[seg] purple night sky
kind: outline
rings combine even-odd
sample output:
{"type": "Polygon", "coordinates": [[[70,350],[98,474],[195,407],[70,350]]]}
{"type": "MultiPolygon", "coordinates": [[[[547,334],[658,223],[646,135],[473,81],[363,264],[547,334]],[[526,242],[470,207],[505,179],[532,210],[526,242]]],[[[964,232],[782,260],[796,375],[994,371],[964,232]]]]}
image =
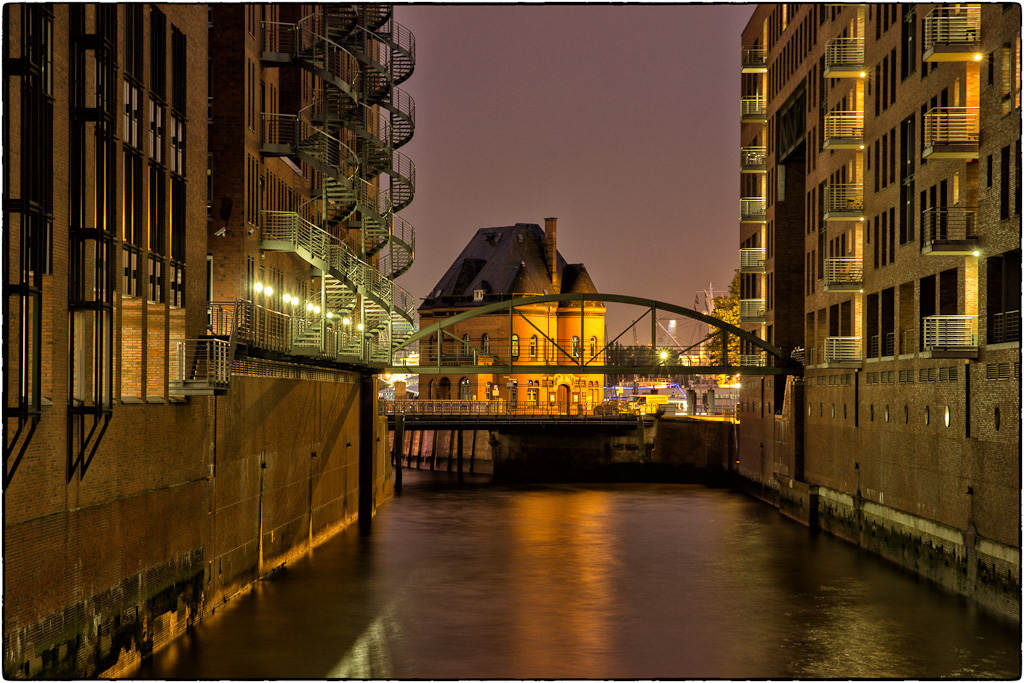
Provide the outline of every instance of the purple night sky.
{"type": "Polygon", "coordinates": [[[752,5],[396,5],[395,17],[416,35],[417,63],[413,76],[402,86],[416,99],[417,128],[412,141],[402,149],[417,165],[416,199],[402,214],[417,230],[416,262],[398,282],[418,299],[423,299],[479,228],[558,218],[558,248],[569,263],[584,263],[600,292],[652,298],[691,308],[696,294],[713,282],[716,291],[726,289],[738,264],[740,57],[740,33],[754,10],[752,5]]]}

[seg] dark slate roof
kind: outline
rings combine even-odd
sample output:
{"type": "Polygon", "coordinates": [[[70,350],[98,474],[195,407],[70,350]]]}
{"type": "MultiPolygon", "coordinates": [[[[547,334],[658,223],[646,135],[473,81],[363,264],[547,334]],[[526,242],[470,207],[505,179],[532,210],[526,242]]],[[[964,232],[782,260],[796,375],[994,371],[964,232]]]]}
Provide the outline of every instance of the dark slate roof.
{"type": "MultiPolygon", "coordinates": [[[[513,295],[537,295],[553,293],[544,251],[545,233],[538,224],[518,223],[511,226],[485,228],[478,230],[459,256],[425,298],[419,310],[426,310],[442,307],[462,307],[492,303],[513,295]],[[477,288],[486,290],[484,301],[474,301],[474,292],[477,288]]],[[[557,266],[563,281],[562,292],[597,292],[595,287],[583,264],[569,265],[558,253],[557,266]]]]}

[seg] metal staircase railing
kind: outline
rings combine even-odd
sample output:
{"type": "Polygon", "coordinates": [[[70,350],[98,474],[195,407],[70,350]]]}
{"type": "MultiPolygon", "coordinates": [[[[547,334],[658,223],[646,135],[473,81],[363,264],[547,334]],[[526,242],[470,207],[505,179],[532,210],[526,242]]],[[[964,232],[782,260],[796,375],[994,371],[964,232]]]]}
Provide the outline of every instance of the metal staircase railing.
{"type": "Polygon", "coordinates": [[[341,354],[388,362],[393,340],[406,338],[414,330],[415,300],[391,280],[411,268],[415,252],[415,235],[411,224],[393,214],[409,205],[415,193],[415,164],[396,149],[411,140],[415,126],[415,101],[397,86],[410,76],[415,66],[415,38],[411,32],[393,19],[390,5],[330,4],[292,24],[263,22],[263,62],[269,66],[297,65],[319,76],[323,82],[309,104],[296,114],[263,114],[263,154],[294,157],[320,173],[319,186],[311,188],[312,198],[292,212],[262,212],[263,248],[296,253],[323,273],[323,290],[300,304],[300,313],[288,327],[292,347],[304,354],[332,357],[341,354]],[[355,252],[335,234],[337,225],[360,230],[355,252]],[[339,322],[349,316],[353,333],[339,322]],[[311,312],[322,303],[327,307],[318,315],[311,312]],[[376,268],[368,259],[379,254],[376,268]],[[355,331],[357,316],[364,328],[355,331]]]}

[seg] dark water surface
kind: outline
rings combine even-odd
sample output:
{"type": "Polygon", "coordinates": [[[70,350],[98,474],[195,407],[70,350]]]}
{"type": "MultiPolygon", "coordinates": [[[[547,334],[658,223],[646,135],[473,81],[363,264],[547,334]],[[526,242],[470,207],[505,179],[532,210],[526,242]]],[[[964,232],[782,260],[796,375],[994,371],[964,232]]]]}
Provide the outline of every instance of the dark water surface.
{"type": "Polygon", "coordinates": [[[351,527],[216,612],[191,633],[155,655],[134,675],[152,679],[380,678],[461,679],[574,678],[1019,678],[1021,637],[1016,622],[1000,619],[827,535],[814,535],[768,506],[738,494],[687,484],[560,485],[503,489],[478,481],[457,489],[444,474],[405,471],[403,493],[380,508],[368,538],[351,527]]]}

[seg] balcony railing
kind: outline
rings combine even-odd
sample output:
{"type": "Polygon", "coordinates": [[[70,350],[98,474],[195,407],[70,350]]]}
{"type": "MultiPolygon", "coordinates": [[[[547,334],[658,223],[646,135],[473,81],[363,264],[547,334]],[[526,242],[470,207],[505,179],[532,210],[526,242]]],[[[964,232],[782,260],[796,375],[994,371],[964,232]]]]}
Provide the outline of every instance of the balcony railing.
{"type": "Polygon", "coordinates": [[[766,119],[766,100],[759,96],[741,97],[741,121],[746,122],[764,122],[766,119]]]}
{"type": "Polygon", "coordinates": [[[923,44],[923,59],[927,61],[969,61],[975,59],[980,45],[981,21],[981,7],[977,4],[952,7],[936,7],[923,20],[924,37],[923,44]]]}
{"type": "Polygon", "coordinates": [[[756,46],[742,48],[741,68],[743,73],[765,73],[767,70],[767,50],[763,47],[756,46]]]}
{"type": "Polygon", "coordinates": [[[972,253],[977,248],[977,209],[968,207],[935,207],[923,211],[921,215],[921,228],[924,239],[924,252],[947,255],[972,253]]]}
{"type": "Polygon", "coordinates": [[[863,111],[834,111],[825,115],[824,124],[823,149],[858,149],[863,147],[863,111]]]}
{"type": "Polygon", "coordinates": [[[824,346],[823,361],[824,363],[860,361],[861,347],[861,337],[826,337],[824,346]]]}
{"type": "Polygon", "coordinates": [[[1019,310],[1000,313],[994,313],[990,314],[990,323],[988,329],[988,333],[987,344],[993,344],[1015,342],[1021,342],[1021,318],[1019,310]]]}
{"type": "Polygon", "coordinates": [[[866,358],[871,359],[879,358],[880,352],[880,335],[876,334],[877,335],[872,335],[868,338],[866,358]]]}
{"type": "Polygon", "coordinates": [[[827,185],[825,191],[825,211],[824,218],[834,220],[858,220],[863,217],[863,184],[849,184],[827,185]]]}
{"type": "Polygon", "coordinates": [[[766,250],[763,248],[742,248],[740,251],[740,271],[744,273],[761,273],[765,272],[765,262],[766,250]]]}
{"type": "Polygon", "coordinates": [[[169,394],[174,395],[223,393],[228,389],[230,378],[230,347],[228,341],[217,339],[178,340],[174,345],[174,353],[169,380],[169,394]]]}
{"type": "Polygon", "coordinates": [[[740,163],[741,169],[741,173],[749,173],[762,172],[766,170],[766,146],[746,146],[741,149],[741,158],[740,163]]]}
{"type": "Polygon", "coordinates": [[[834,290],[838,291],[843,290],[860,289],[863,279],[863,261],[861,257],[842,257],[840,258],[826,258],[824,262],[825,271],[824,275],[826,291],[834,290]]]}
{"type": "Polygon", "coordinates": [[[742,322],[761,322],[764,318],[766,310],[765,299],[740,299],[740,317],[742,322]]]}
{"type": "Polygon", "coordinates": [[[972,348],[978,346],[977,315],[936,315],[924,318],[924,346],[926,350],[939,349],[972,348]]]}
{"type": "Polygon", "coordinates": [[[740,203],[740,218],[741,222],[761,222],[765,221],[766,215],[766,198],[762,197],[751,197],[747,198],[741,198],[740,203]]]}
{"type": "Polygon", "coordinates": [[[862,75],[864,71],[864,38],[836,38],[827,42],[825,49],[825,68],[822,76],[831,78],[842,77],[857,77],[862,75]]]}
{"type": "Polygon", "coordinates": [[[938,107],[930,110],[925,114],[924,129],[924,145],[923,156],[927,158],[974,158],[978,157],[979,139],[979,111],[977,107],[938,107]]]}

